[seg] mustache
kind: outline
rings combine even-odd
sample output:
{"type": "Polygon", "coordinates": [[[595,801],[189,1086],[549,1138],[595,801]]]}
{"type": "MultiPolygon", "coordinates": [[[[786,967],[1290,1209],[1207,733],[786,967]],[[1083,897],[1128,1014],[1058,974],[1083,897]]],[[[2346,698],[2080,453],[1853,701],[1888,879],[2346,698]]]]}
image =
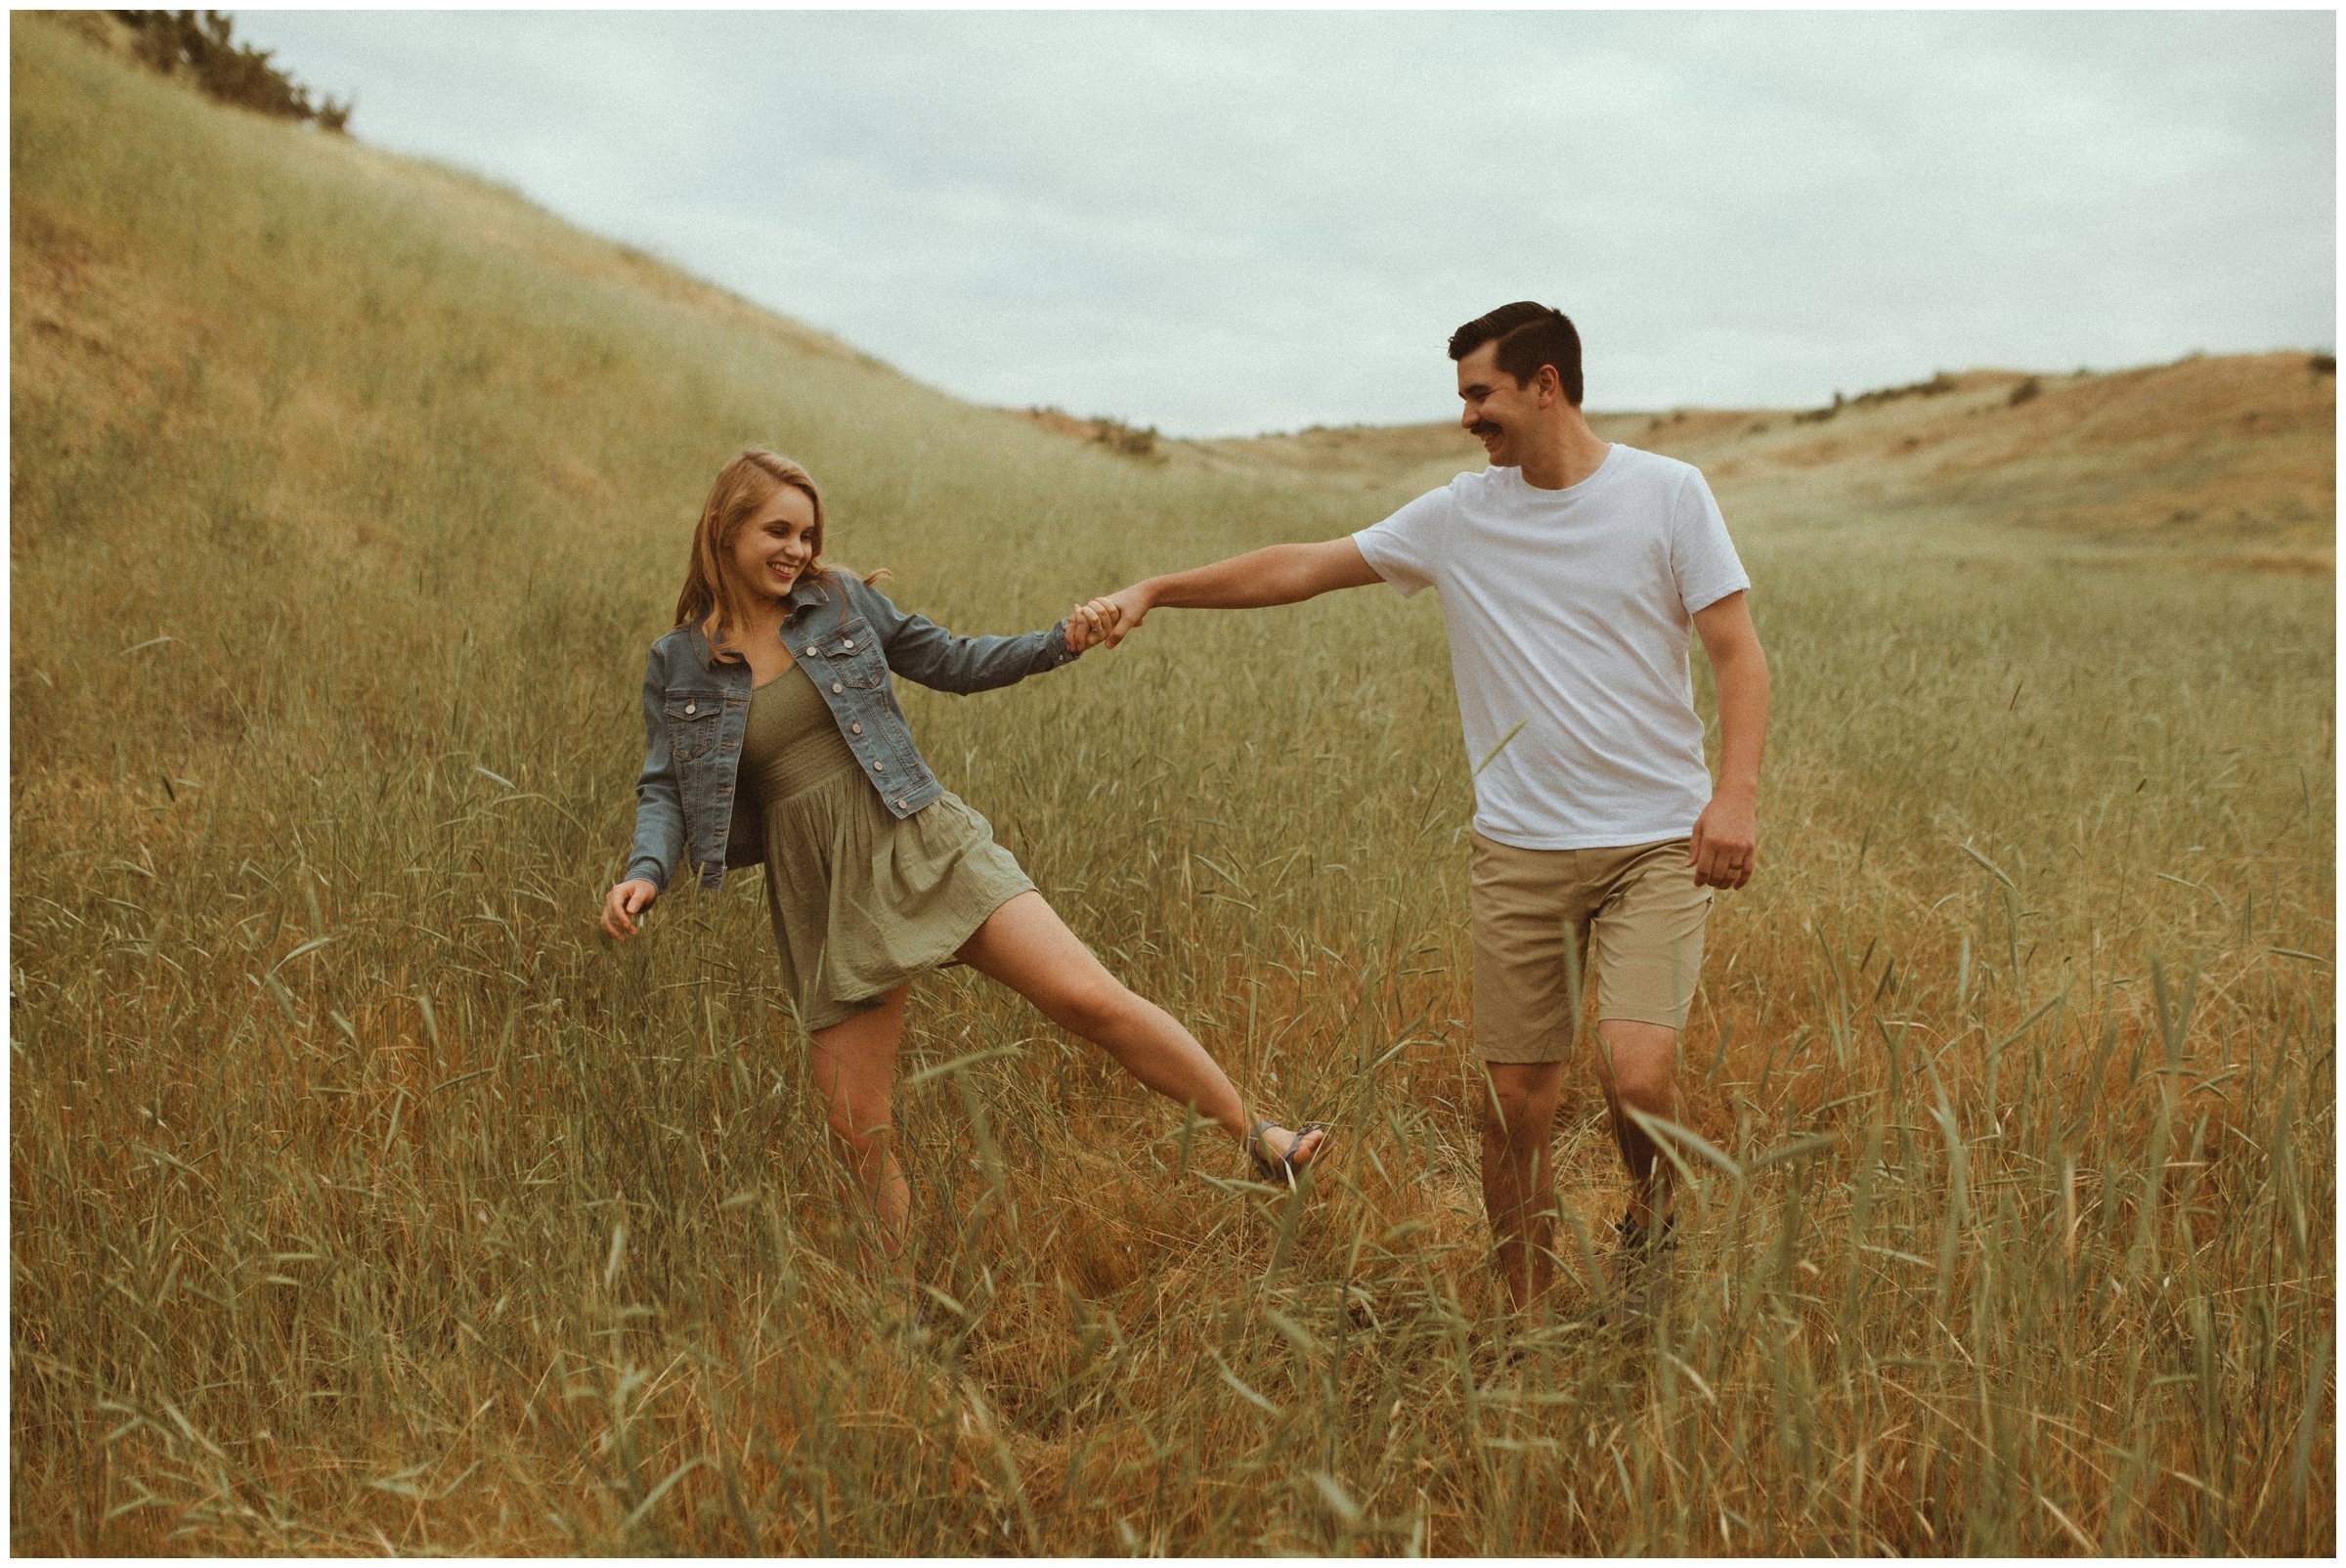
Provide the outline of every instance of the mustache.
{"type": "Polygon", "coordinates": [[[1484,421],[1469,427],[1469,433],[1478,438],[1484,438],[1500,433],[1499,426],[1484,421]]]}

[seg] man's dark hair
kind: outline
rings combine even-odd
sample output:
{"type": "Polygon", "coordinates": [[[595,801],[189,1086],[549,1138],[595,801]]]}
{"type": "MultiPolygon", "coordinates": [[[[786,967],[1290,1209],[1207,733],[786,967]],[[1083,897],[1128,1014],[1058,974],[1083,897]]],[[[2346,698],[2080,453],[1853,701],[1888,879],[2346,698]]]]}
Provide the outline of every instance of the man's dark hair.
{"type": "Polygon", "coordinates": [[[1560,311],[1530,301],[1519,301],[1499,307],[1460,327],[1450,338],[1448,352],[1452,361],[1461,361],[1487,343],[1497,340],[1496,367],[1526,385],[1543,364],[1555,367],[1565,399],[1576,408],[1582,404],[1584,389],[1581,345],[1576,327],[1560,311]]]}

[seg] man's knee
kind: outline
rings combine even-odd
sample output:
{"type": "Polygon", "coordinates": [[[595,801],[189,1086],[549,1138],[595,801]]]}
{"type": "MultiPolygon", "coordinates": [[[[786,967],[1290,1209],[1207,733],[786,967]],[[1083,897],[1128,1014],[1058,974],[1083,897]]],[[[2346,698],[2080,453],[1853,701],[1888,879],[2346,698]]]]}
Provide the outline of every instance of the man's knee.
{"type": "Polygon", "coordinates": [[[1560,1097],[1562,1074],[1561,1064],[1527,1067],[1493,1064],[1489,1069],[1489,1090],[1483,1110],[1482,1126],[1486,1141],[1519,1145],[1543,1139],[1551,1127],[1560,1097]]]}
{"type": "Polygon", "coordinates": [[[1662,1025],[1628,1020],[1608,1020],[1600,1024],[1599,1036],[1612,1093],[1619,1100],[1652,1114],[1668,1114],[1673,1105],[1676,1067],[1676,1031],[1662,1025]]]}
{"type": "Polygon", "coordinates": [[[1615,1082],[1615,1094],[1619,1100],[1653,1114],[1666,1114],[1675,1102],[1675,1078],[1673,1066],[1666,1061],[1658,1064],[1640,1064],[1618,1072],[1615,1082]]]}

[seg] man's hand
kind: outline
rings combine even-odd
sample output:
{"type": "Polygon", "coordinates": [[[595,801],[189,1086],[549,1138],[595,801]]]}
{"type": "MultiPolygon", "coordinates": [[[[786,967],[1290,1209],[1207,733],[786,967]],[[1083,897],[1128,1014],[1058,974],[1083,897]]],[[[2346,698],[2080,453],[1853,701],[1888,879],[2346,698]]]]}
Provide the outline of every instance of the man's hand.
{"type": "Polygon", "coordinates": [[[651,882],[641,879],[631,879],[617,884],[608,892],[600,923],[603,932],[616,940],[625,940],[636,935],[638,930],[635,918],[659,896],[659,891],[651,882]]]}
{"type": "Polygon", "coordinates": [[[1735,890],[1748,884],[1756,865],[1756,800],[1742,791],[1722,789],[1715,794],[1693,826],[1687,864],[1693,868],[1696,885],[1735,890]]]}

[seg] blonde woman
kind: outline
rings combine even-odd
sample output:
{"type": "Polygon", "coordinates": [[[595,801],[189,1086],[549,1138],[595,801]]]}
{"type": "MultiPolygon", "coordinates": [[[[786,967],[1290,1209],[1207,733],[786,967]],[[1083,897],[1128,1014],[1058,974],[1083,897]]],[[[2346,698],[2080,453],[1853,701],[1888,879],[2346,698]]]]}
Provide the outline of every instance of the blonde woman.
{"type": "Polygon", "coordinates": [[[826,514],[816,482],[797,461],[754,447],[717,474],[699,522],[674,628],[652,645],[642,694],[647,749],[629,870],[605,896],[602,931],[625,941],[689,856],[704,888],[717,888],[727,870],[760,862],[784,980],[812,1038],[811,1066],[833,1137],[870,1200],[884,1252],[900,1267],[910,1196],[892,1138],[891,1097],[907,989],[912,978],[955,959],[1024,996],[1053,1022],[1100,1047],[1149,1088],[1195,1109],[1239,1141],[1264,1178],[1291,1182],[1321,1152],[1325,1131],[1251,1121],[1235,1087],[1194,1036],[1161,1009],[1121,985],[1063,923],[980,816],[937,781],[918,752],[889,684],[891,674],[959,694],[1000,687],[1074,661],[1099,635],[1098,618],[1080,610],[1055,627],[1018,636],[960,636],[895,606],[865,580],[822,564],[826,514]]]}

